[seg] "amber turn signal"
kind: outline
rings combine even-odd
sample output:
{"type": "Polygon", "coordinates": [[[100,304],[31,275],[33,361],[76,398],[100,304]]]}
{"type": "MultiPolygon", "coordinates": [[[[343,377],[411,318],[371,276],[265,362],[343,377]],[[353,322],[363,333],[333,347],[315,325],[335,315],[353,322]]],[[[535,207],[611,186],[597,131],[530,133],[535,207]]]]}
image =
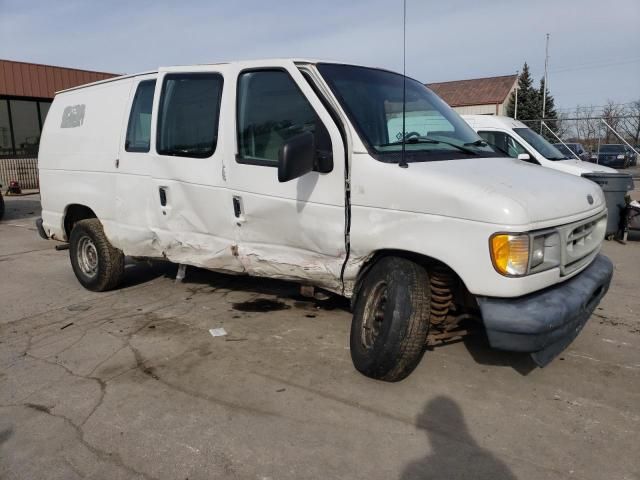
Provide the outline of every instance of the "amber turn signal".
{"type": "Polygon", "coordinates": [[[491,257],[494,267],[500,274],[507,276],[521,276],[526,274],[529,261],[529,235],[496,234],[492,236],[490,241],[491,257]]]}

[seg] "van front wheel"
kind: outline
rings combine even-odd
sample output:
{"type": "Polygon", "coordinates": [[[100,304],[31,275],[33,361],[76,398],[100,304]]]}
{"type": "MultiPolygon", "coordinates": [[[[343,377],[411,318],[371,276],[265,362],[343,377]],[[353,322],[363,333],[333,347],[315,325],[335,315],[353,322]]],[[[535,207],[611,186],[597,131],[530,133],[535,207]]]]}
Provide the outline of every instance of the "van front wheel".
{"type": "Polygon", "coordinates": [[[122,251],[112,246],[109,242],[98,219],[94,218],[78,221],[73,227],[70,237],[70,260],[75,274],[80,283],[90,291],[106,291],[117,287],[124,275],[124,255],[122,251]]]}
{"type": "Polygon", "coordinates": [[[394,257],[386,257],[377,262],[366,275],[355,302],[350,338],[350,347],[352,360],[356,369],[368,377],[393,382],[406,378],[419,364],[425,350],[429,328],[430,308],[430,293],[428,272],[421,266],[404,258],[394,257]]]}

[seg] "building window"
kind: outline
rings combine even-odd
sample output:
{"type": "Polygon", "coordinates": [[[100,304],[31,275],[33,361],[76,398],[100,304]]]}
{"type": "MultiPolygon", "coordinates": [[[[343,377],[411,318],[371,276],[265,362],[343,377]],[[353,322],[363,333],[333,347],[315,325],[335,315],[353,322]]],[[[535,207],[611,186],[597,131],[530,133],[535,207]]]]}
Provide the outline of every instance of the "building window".
{"type": "Polygon", "coordinates": [[[51,105],[51,102],[39,102],[40,116],[40,123],[43,128],[45,121],[48,112],[51,105]]]}
{"type": "Polygon", "coordinates": [[[217,144],[218,128],[218,123],[223,82],[222,76],[218,74],[202,73],[192,74],[169,74],[164,77],[161,100],[159,111],[157,149],[158,153],[164,155],[204,158],[211,156],[214,152],[217,144]]]}
{"type": "Polygon", "coordinates": [[[243,73],[238,81],[238,147],[239,151],[238,162],[268,166],[277,166],[279,150],[290,138],[305,132],[314,133],[316,146],[318,150],[331,152],[331,140],[326,128],[294,81],[287,72],[279,70],[262,70],[243,73]]]}
{"type": "Polygon", "coordinates": [[[13,155],[13,146],[12,141],[8,105],[8,101],[0,99],[0,156],[6,156],[13,155]]]}
{"type": "Polygon", "coordinates": [[[37,156],[40,137],[40,122],[38,113],[37,102],[24,100],[9,100],[10,106],[14,140],[15,152],[17,156],[37,156]]]}
{"type": "Polygon", "coordinates": [[[128,125],[125,146],[125,150],[129,152],[149,152],[150,144],[151,118],[154,92],[156,80],[141,81],[137,89],[132,105],[128,125]]]}
{"type": "Polygon", "coordinates": [[[41,133],[45,118],[51,105],[51,101],[25,100],[9,98],[0,98],[0,157],[37,157],[41,133]]]}

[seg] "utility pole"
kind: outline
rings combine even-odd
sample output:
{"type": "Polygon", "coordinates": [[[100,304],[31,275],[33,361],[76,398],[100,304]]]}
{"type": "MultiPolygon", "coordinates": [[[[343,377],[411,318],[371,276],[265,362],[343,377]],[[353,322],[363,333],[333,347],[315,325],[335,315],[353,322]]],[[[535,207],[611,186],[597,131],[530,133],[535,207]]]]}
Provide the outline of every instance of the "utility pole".
{"type": "Polygon", "coordinates": [[[519,77],[519,69],[517,72],[516,84],[515,91],[514,119],[517,119],[518,101],[518,97],[519,77]]]}
{"type": "MultiPolygon", "coordinates": [[[[549,40],[550,35],[548,32],[546,35],[545,59],[544,72],[544,87],[543,94],[542,115],[542,119],[546,118],[545,117],[546,111],[546,92],[548,88],[548,64],[549,54],[548,56],[549,40]]],[[[541,121],[540,130],[541,135],[542,133],[542,123],[541,121]]]]}

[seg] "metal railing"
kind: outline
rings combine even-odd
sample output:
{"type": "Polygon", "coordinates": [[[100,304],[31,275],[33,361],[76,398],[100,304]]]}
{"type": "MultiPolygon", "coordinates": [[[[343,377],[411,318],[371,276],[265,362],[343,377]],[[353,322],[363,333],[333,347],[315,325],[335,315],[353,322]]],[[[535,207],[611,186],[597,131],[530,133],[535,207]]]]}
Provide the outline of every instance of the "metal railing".
{"type": "MultiPolygon", "coordinates": [[[[593,115],[587,112],[585,114],[569,116],[561,115],[556,119],[521,120],[531,128],[546,137],[551,143],[564,144],[569,144],[580,143],[592,158],[599,154],[601,145],[608,144],[619,144],[624,145],[631,156],[635,156],[635,163],[640,163],[640,116],[629,114],[615,116],[593,115]]],[[[577,154],[571,153],[577,158],[577,154]]],[[[585,160],[585,154],[581,158],[585,160]]]]}
{"type": "Polygon", "coordinates": [[[11,181],[17,181],[22,189],[39,189],[39,182],[37,158],[34,157],[30,158],[0,158],[0,183],[5,191],[11,181]]]}

